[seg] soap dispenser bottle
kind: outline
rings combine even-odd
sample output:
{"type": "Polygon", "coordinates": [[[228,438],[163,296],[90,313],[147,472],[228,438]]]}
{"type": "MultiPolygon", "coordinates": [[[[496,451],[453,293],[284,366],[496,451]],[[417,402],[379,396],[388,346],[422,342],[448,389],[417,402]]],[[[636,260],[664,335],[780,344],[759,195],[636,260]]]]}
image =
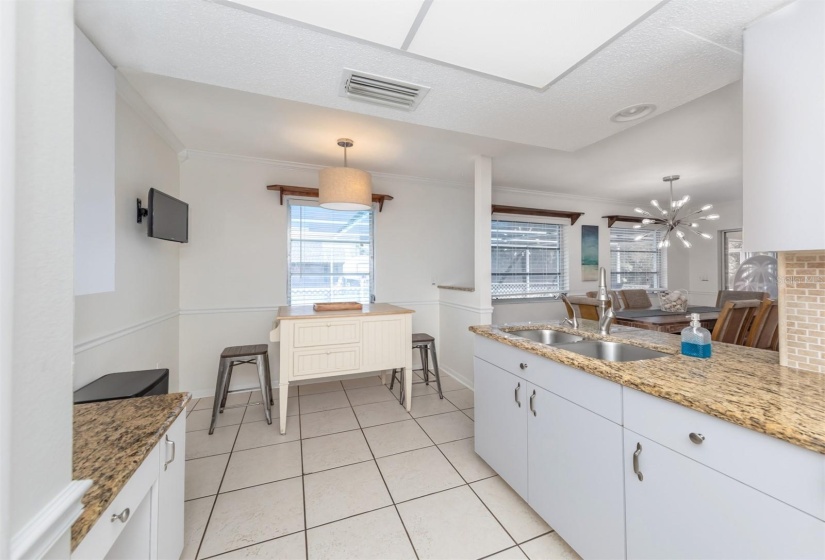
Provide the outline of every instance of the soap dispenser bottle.
{"type": "Polygon", "coordinates": [[[682,330],[681,335],[681,353],[687,356],[702,358],[709,358],[711,355],[711,333],[700,325],[700,315],[694,312],[691,316],[691,325],[682,330]]]}

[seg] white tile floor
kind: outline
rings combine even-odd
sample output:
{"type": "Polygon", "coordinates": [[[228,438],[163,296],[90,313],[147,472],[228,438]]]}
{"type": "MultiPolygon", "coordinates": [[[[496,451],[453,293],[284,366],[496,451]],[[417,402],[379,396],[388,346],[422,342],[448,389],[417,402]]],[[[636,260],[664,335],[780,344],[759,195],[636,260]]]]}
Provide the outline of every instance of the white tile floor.
{"type": "Polygon", "coordinates": [[[225,410],[212,437],[208,433],[212,397],[190,403],[187,421],[186,506],[186,543],[182,558],[361,559],[574,559],[579,558],[473,450],[473,392],[454,379],[443,374],[444,399],[439,399],[433,387],[414,385],[412,415],[408,414],[377,377],[317,383],[290,390],[287,435],[279,435],[277,392],[272,425],[265,424],[259,392],[233,394],[227,403],[240,407],[225,410]]]}

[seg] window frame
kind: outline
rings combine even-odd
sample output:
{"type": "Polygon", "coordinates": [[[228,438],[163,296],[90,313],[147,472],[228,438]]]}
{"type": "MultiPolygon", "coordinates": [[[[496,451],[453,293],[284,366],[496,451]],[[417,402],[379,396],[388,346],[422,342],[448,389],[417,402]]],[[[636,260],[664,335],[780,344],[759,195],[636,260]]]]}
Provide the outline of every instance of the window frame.
{"type": "MultiPolygon", "coordinates": [[[[286,273],[287,277],[286,294],[287,305],[309,305],[307,304],[294,304],[292,301],[292,279],[293,275],[291,271],[292,259],[292,208],[296,206],[313,207],[320,208],[320,204],[317,199],[313,198],[310,199],[301,197],[286,197],[285,201],[287,206],[286,227],[286,273]]],[[[371,215],[369,235],[370,241],[369,272],[369,290],[368,301],[360,303],[373,303],[375,300],[376,282],[375,267],[375,258],[376,246],[375,233],[376,209],[375,204],[371,204],[369,211],[371,215]]],[[[340,212],[336,210],[326,210],[330,212],[340,212]]]]}
{"type": "Polygon", "coordinates": [[[569,248],[570,226],[567,221],[554,218],[545,218],[537,216],[524,217],[505,215],[492,215],[490,222],[490,244],[491,266],[490,276],[491,292],[491,300],[493,304],[523,303],[559,300],[562,294],[568,293],[570,286],[569,248]],[[493,269],[492,254],[495,246],[506,247],[502,245],[496,245],[493,241],[493,227],[496,222],[535,224],[545,226],[550,225],[559,227],[560,235],[559,260],[561,268],[560,277],[560,290],[555,294],[544,292],[539,295],[530,295],[524,294],[514,297],[498,297],[494,294],[493,283],[493,277],[496,273],[493,269]]]}
{"type": "Polygon", "coordinates": [[[610,261],[609,269],[610,281],[610,290],[616,290],[625,289],[614,282],[614,277],[619,275],[621,271],[614,271],[614,260],[613,256],[617,251],[614,250],[614,240],[612,238],[614,231],[622,231],[630,233],[636,236],[646,232],[654,232],[653,240],[654,251],[635,251],[633,252],[656,253],[656,260],[662,269],[658,271],[650,271],[645,273],[655,275],[656,281],[654,286],[643,288],[650,293],[668,290],[668,247],[657,248],[664,235],[661,229],[638,229],[622,227],[611,227],[609,228],[610,261]]]}

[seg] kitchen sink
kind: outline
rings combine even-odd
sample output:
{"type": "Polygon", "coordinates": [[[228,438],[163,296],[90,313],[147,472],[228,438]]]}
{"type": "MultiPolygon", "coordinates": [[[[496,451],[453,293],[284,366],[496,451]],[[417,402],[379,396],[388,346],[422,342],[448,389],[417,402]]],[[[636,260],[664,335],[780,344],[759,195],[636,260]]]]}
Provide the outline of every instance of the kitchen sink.
{"type": "Polygon", "coordinates": [[[671,356],[669,354],[653,350],[632,345],[614,342],[589,340],[560,345],[559,348],[585,356],[602,360],[613,362],[625,362],[652,359],[671,356]]]}
{"type": "Polygon", "coordinates": [[[535,329],[531,330],[508,331],[508,334],[525,338],[544,344],[562,344],[573,343],[584,340],[582,337],[558,331],[546,329],[535,329]]]}

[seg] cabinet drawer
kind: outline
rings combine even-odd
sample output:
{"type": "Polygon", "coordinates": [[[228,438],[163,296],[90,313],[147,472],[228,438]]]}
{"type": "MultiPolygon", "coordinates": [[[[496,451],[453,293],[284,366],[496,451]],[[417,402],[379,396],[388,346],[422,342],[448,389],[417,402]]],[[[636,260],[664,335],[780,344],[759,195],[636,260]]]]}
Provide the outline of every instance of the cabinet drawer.
{"type": "Polygon", "coordinates": [[[549,372],[550,361],[545,358],[497,341],[480,336],[475,336],[475,355],[487,362],[525,379],[532,381],[541,386],[540,382],[533,380],[539,375],[549,372]]]}
{"type": "Polygon", "coordinates": [[[322,349],[300,350],[295,351],[293,355],[293,377],[297,378],[335,372],[346,373],[346,372],[360,369],[360,346],[356,345],[351,346],[329,347],[322,349]]]}
{"type": "Polygon", "coordinates": [[[825,456],[783,441],[656,397],[623,387],[624,423],[626,428],[635,432],[816,517],[825,521],[825,456]],[[698,445],[691,440],[690,433],[704,436],[698,445]]]}
{"type": "Polygon", "coordinates": [[[360,323],[355,320],[328,320],[324,321],[295,321],[293,336],[293,346],[296,348],[328,345],[356,343],[360,341],[360,323]]]}
{"type": "MultiPolygon", "coordinates": [[[[158,478],[160,455],[159,447],[156,446],[106,509],[72,554],[73,558],[86,560],[105,557],[130,521],[122,522],[116,519],[112,521],[113,515],[119,515],[128,508],[130,517],[136,511],[153,487],[158,478]]],[[[151,535],[147,534],[144,538],[149,539],[151,535]]]]}

